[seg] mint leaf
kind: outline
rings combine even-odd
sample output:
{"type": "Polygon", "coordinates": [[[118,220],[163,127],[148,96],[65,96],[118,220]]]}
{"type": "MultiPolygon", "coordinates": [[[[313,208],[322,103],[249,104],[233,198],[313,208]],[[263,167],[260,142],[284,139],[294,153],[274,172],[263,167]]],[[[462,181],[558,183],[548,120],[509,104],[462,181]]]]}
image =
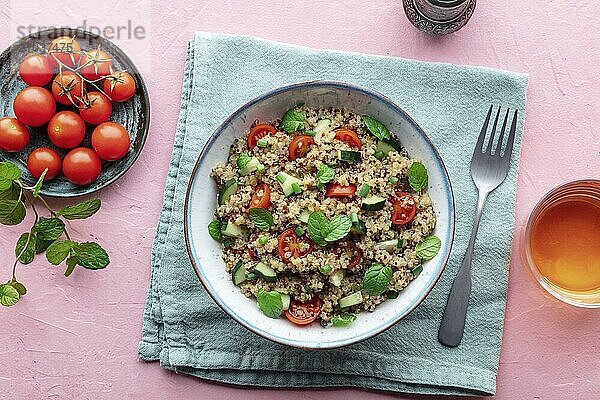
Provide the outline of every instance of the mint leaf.
{"type": "Polygon", "coordinates": [[[322,164],[319,168],[317,172],[317,175],[318,183],[321,187],[326,184],[333,180],[335,174],[335,170],[329,166],[325,164],[322,164]]]}
{"type": "Polygon", "coordinates": [[[22,234],[17,241],[15,248],[15,256],[21,264],[30,264],[34,260],[35,254],[36,237],[32,232],[28,232],[22,234]]]}
{"type": "Polygon", "coordinates": [[[38,220],[33,227],[32,231],[42,240],[56,240],[61,236],[64,231],[65,226],[63,221],[58,218],[43,218],[43,217],[38,220]]]}
{"type": "Polygon", "coordinates": [[[211,221],[208,226],[208,230],[209,234],[214,240],[219,241],[222,239],[222,230],[221,232],[222,227],[222,223],[218,220],[214,219],[216,220],[211,221]]]}
{"type": "Polygon", "coordinates": [[[282,298],[280,293],[276,291],[272,291],[268,292],[261,288],[257,294],[257,300],[259,308],[263,313],[270,318],[278,318],[282,314],[283,308],[283,303],[282,298]]]}
{"type": "Polygon", "coordinates": [[[25,286],[19,282],[18,282],[15,280],[14,280],[9,283],[12,287],[16,289],[20,297],[24,296],[27,292],[27,290],[25,286]]]}
{"type": "Polygon", "coordinates": [[[310,238],[316,243],[321,246],[326,246],[328,241],[324,240],[328,233],[329,225],[329,220],[323,213],[319,211],[315,211],[310,214],[308,220],[308,230],[310,238]]]}
{"type": "Polygon", "coordinates": [[[327,233],[324,239],[328,242],[333,242],[341,239],[345,237],[350,231],[352,227],[352,222],[349,216],[342,215],[338,215],[333,218],[329,221],[327,233]]]}
{"type": "Polygon", "coordinates": [[[0,163],[0,191],[4,191],[10,189],[14,181],[20,178],[21,172],[19,168],[13,163],[9,161],[0,163]]]}
{"type": "Polygon", "coordinates": [[[100,199],[90,199],[75,205],[63,207],[59,212],[58,215],[62,216],[68,220],[85,219],[90,217],[96,213],[100,209],[101,205],[100,199]]]}
{"type": "Polygon", "coordinates": [[[13,183],[10,187],[10,188],[6,190],[0,191],[0,200],[19,200],[21,189],[17,184],[13,183]]]}
{"type": "Polygon", "coordinates": [[[87,269],[95,270],[104,268],[109,264],[110,260],[108,255],[104,249],[98,244],[94,242],[84,242],[73,247],[72,252],[72,257],[76,260],[77,264],[87,269]]]}
{"type": "Polygon", "coordinates": [[[54,240],[43,240],[37,237],[36,238],[36,245],[35,243],[36,254],[39,254],[45,252],[49,246],[53,243],[54,243],[54,240]]]}
{"type": "Polygon", "coordinates": [[[273,216],[268,210],[261,208],[249,208],[248,215],[250,219],[257,228],[267,232],[273,224],[274,220],[273,216]]]}
{"type": "Polygon", "coordinates": [[[7,283],[8,284],[0,284],[0,304],[4,306],[11,306],[15,305],[18,301],[20,297],[18,291],[14,287],[7,283]]]}
{"type": "Polygon", "coordinates": [[[46,168],[42,173],[38,179],[36,183],[33,188],[33,195],[36,199],[37,198],[42,187],[45,176],[47,174],[48,170],[48,168],[46,168]]]}
{"type": "Polygon", "coordinates": [[[366,115],[362,117],[366,126],[370,133],[380,140],[389,139],[392,137],[387,127],[380,122],[374,118],[366,115]]]}
{"type": "Polygon", "coordinates": [[[438,253],[441,247],[441,240],[436,236],[428,236],[424,241],[420,243],[415,246],[415,250],[418,257],[424,261],[428,261],[434,258],[438,253]]]}
{"type": "Polygon", "coordinates": [[[282,119],[282,128],[287,132],[294,132],[300,130],[304,128],[304,123],[306,119],[306,116],[304,112],[295,110],[296,109],[289,109],[284,115],[282,119]]]}
{"type": "Polygon", "coordinates": [[[67,266],[67,268],[65,271],[64,276],[66,277],[70,276],[73,271],[74,271],[75,267],[77,264],[77,260],[73,257],[69,257],[66,262],[67,266]]]}
{"type": "Polygon", "coordinates": [[[4,225],[16,225],[22,222],[26,214],[25,207],[24,203],[20,200],[0,200],[0,223],[4,225]]]}
{"type": "Polygon", "coordinates": [[[53,243],[47,248],[46,253],[46,257],[49,263],[53,265],[58,265],[62,263],[69,255],[73,247],[77,245],[77,243],[69,240],[65,240],[63,241],[57,241],[53,243]]]}
{"type": "Polygon", "coordinates": [[[363,289],[368,295],[373,296],[378,296],[384,292],[387,288],[392,279],[393,271],[391,267],[383,265],[379,263],[375,263],[366,271],[363,280],[363,289]]]}
{"type": "Polygon", "coordinates": [[[422,163],[418,162],[413,162],[409,169],[407,174],[410,187],[416,192],[420,191],[426,188],[428,183],[428,175],[427,171],[425,167],[422,163]]]}
{"type": "Polygon", "coordinates": [[[332,317],[331,321],[332,321],[333,326],[339,327],[342,326],[346,326],[350,324],[356,320],[357,316],[354,314],[347,313],[342,315],[332,317]]]}

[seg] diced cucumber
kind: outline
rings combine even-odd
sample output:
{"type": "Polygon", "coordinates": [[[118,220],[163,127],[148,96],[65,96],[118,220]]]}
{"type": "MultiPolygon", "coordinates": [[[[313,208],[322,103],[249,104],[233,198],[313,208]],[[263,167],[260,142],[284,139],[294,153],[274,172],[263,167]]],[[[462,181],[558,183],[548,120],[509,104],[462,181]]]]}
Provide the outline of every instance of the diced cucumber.
{"type": "Polygon", "coordinates": [[[229,237],[236,238],[241,238],[245,235],[243,229],[239,226],[229,221],[227,223],[223,225],[222,230],[222,234],[229,237]]]}
{"type": "Polygon", "coordinates": [[[222,205],[226,203],[232,195],[236,192],[238,188],[238,184],[236,179],[234,177],[226,182],[225,183],[219,193],[218,199],[219,205],[222,205]]]}
{"type": "Polygon", "coordinates": [[[388,156],[389,152],[395,151],[399,153],[402,151],[402,146],[394,139],[384,139],[386,140],[381,140],[377,142],[376,152],[381,151],[384,155],[388,156]]]}
{"type": "Polygon", "coordinates": [[[246,176],[255,171],[264,172],[265,168],[263,164],[261,164],[257,157],[253,156],[250,160],[242,164],[240,164],[239,159],[238,160],[238,172],[240,176],[246,176]],[[241,167],[239,167],[240,165],[244,165],[241,167]]]}
{"type": "Polygon", "coordinates": [[[232,281],[234,285],[238,286],[247,279],[246,274],[246,268],[242,261],[239,261],[233,269],[231,274],[232,276],[232,281]]]}
{"type": "Polygon", "coordinates": [[[341,282],[345,276],[345,270],[343,269],[339,269],[330,274],[329,279],[331,283],[332,284],[337,287],[341,286],[341,282]]]}
{"type": "Polygon", "coordinates": [[[311,212],[305,209],[305,210],[302,211],[299,216],[299,220],[304,223],[308,223],[309,215],[310,217],[311,212]]]}
{"type": "Polygon", "coordinates": [[[366,183],[362,185],[359,191],[359,196],[362,197],[366,197],[368,194],[370,190],[370,186],[366,183]]]}
{"type": "Polygon", "coordinates": [[[265,280],[268,281],[275,281],[277,280],[277,276],[275,271],[269,266],[262,262],[259,262],[254,268],[254,272],[265,280]]]}
{"type": "Polygon", "coordinates": [[[330,265],[322,265],[319,269],[322,274],[327,275],[331,274],[333,269],[330,265]]]}
{"type": "Polygon", "coordinates": [[[363,199],[362,203],[361,208],[368,211],[378,211],[383,209],[385,204],[386,200],[385,198],[378,196],[374,195],[363,199]]]}
{"type": "Polygon", "coordinates": [[[415,267],[411,270],[412,273],[415,278],[423,271],[423,266],[421,265],[419,265],[415,267]]]}
{"type": "Polygon", "coordinates": [[[283,306],[283,310],[288,310],[290,305],[291,299],[289,294],[280,293],[282,300],[283,306]]]}
{"type": "Polygon", "coordinates": [[[363,298],[362,293],[358,291],[340,299],[338,303],[340,307],[340,308],[344,308],[353,306],[359,304],[363,302],[363,298]]]}
{"type": "Polygon", "coordinates": [[[391,253],[395,251],[397,248],[401,247],[402,243],[401,245],[402,240],[396,239],[391,239],[393,240],[389,240],[377,243],[374,245],[374,249],[377,250],[385,250],[391,253]]]}
{"type": "Polygon", "coordinates": [[[300,194],[302,191],[302,181],[297,178],[290,175],[284,172],[279,172],[276,178],[279,183],[283,191],[285,196],[288,197],[294,194],[300,194]]]}
{"type": "Polygon", "coordinates": [[[315,133],[320,136],[326,132],[330,131],[331,127],[331,120],[327,119],[320,119],[322,120],[318,120],[314,129],[315,133]]]}
{"type": "Polygon", "coordinates": [[[354,212],[350,214],[350,218],[352,223],[357,223],[359,221],[358,214],[355,212],[354,212]]]}
{"type": "Polygon", "coordinates": [[[356,163],[361,162],[362,158],[361,153],[357,151],[345,150],[338,150],[338,158],[339,160],[348,162],[352,163],[356,163]]]}

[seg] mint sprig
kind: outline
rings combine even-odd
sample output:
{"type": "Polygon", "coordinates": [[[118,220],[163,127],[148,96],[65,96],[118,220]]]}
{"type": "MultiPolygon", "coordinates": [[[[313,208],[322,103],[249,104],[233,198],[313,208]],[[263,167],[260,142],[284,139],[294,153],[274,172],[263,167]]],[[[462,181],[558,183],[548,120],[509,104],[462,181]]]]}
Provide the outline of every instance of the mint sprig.
{"type": "Polygon", "coordinates": [[[379,263],[375,263],[366,271],[363,280],[363,289],[369,296],[378,296],[387,290],[388,287],[393,275],[393,271],[391,267],[379,263]]]}
{"type": "Polygon", "coordinates": [[[285,131],[290,133],[295,132],[299,130],[304,129],[304,123],[306,119],[306,116],[304,112],[293,109],[289,109],[284,115],[282,119],[282,127],[285,131]]]}
{"type": "Polygon", "coordinates": [[[428,175],[427,170],[424,165],[420,162],[415,162],[409,167],[407,175],[410,187],[416,192],[418,192],[426,188],[428,184],[428,175]]]}
{"type": "Polygon", "coordinates": [[[248,213],[249,219],[251,220],[255,227],[264,231],[268,231],[274,223],[274,219],[272,214],[268,210],[261,208],[249,208],[248,213]]]}
{"type": "Polygon", "coordinates": [[[64,221],[88,218],[97,212],[101,206],[100,199],[90,199],[74,205],[66,206],[58,210],[53,209],[40,194],[44,181],[45,173],[41,175],[34,186],[26,186],[21,179],[21,171],[16,165],[8,161],[0,163],[0,224],[7,225],[16,225],[21,223],[26,215],[26,205],[30,206],[36,216],[30,230],[24,233],[17,239],[15,247],[15,259],[13,266],[11,280],[4,284],[0,284],[0,304],[4,306],[11,306],[17,303],[21,297],[27,293],[27,289],[16,277],[16,265],[21,264],[29,264],[33,262],[37,254],[46,253],[47,260],[54,265],[58,265],[65,261],[66,265],[65,276],[69,276],[77,265],[87,269],[98,269],[105,268],[110,262],[109,256],[101,246],[94,242],[86,242],[80,243],[71,240],[64,221]],[[47,209],[49,216],[41,216],[36,207],[38,201],[47,209]]]}
{"type": "Polygon", "coordinates": [[[350,231],[352,226],[352,222],[350,216],[340,215],[336,216],[330,220],[321,211],[316,211],[311,213],[308,220],[308,230],[310,238],[316,243],[321,246],[325,246],[329,243],[337,241],[345,237],[350,231]]]}
{"type": "Polygon", "coordinates": [[[335,174],[335,170],[331,167],[325,164],[322,164],[319,168],[317,172],[317,185],[320,189],[321,188],[326,184],[330,182],[334,178],[335,174]]]}
{"type": "Polygon", "coordinates": [[[373,135],[380,140],[390,139],[391,135],[389,131],[386,126],[376,119],[365,114],[362,118],[369,132],[373,135]]]}
{"type": "Polygon", "coordinates": [[[256,295],[259,308],[267,317],[272,318],[278,318],[282,314],[283,310],[283,301],[280,293],[276,291],[267,291],[261,288],[256,295]]]}
{"type": "Polygon", "coordinates": [[[441,240],[436,236],[428,236],[423,242],[419,243],[415,246],[415,250],[417,255],[420,259],[424,261],[428,261],[434,258],[438,253],[441,248],[441,240]]]}

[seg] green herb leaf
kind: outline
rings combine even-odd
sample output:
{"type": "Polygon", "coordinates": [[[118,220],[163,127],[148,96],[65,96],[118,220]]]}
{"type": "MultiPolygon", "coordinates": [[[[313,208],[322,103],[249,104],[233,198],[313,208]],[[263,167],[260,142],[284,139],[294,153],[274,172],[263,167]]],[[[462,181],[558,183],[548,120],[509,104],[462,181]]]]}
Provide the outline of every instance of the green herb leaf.
{"type": "Polygon", "coordinates": [[[337,215],[329,221],[327,235],[326,233],[325,240],[328,242],[334,242],[343,238],[349,233],[352,226],[352,222],[350,216],[341,215],[337,215]]]}
{"type": "Polygon", "coordinates": [[[69,255],[71,251],[78,243],[68,240],[58,241],[54,242],[47,248],[46,253],[46,257],[49,263],[53,265],[58,265],[62,263],[69,255]]]}
{"type": "Polygon", "coordinates": [[[237,159],[237,166],[240,170],[245,168],[248,163],[250,162],[251,158],[248,154],[244,152],[239,155],[237,159]]]}
{"type": "Polygon", "coordinates": [[[268,210],[261,208],[249,208],[248,215],[250,219],[257,228],[267,232],[273,224],[274,220],[273,216],[268,210]]]}
{"type": "Polygon", "coordinates": [[[65,226],[63,221],[58,218],[43,218],[42,216],[34,226],[32,230],[40,239],[45,240],[56,240],[61,236],[64,231],[65,226]]]}
{"type": "Polygon", "coordinates": [[[73,247],[72,252],[72,257],[76,260],[77,264],[87,269],[95,270],[104,268],[109,264],[110,260],[106,251],[98,244],[94,242],[83,242],[85,243],[80,243],[73,247]]]}
{"type": "Polygon", "coordinates": [[[304,128],[304,123],[306,119],[306,116],[304,112],[295,110],[296,109],[289,109],[284,115],[282,119],[282,125],[283,129],[287,132],[294,132],[304,128]]]}
{"type": "Polygon", "coordinates": [[[24,203],[20,200],[0,200],[0,223],[4,225],[16,225],[22,222],[26,214],[25,207],[24,203]]]}
{"type": "Polygon", "coordinates": [[[282,298],[280,293],[276,291],[272,291],[268,292],[261,288],[257,294],[257,300],[259,308],[265,315],[271,318],[278,318],[282,314],[283,308],[283,303],[282,298]]]}
{"type": "Polygon", "coordinates": [[[319,168],[317,172],[317,176],[318,182],[319,184],[324,185],[328,183],[332,180],[333,180],[335,174],[335,170],[329,166],[325,164],[322,164],[319,168]]]}
{"type": "Polygon", "coordinates": [[[71,275],[74,270],[76,265],[77,265],[77,260],[73,257],[69,257],[66,262],[67,265],[67,269],[65,271],[64,276],[67,277],[71,275]]]}
{"type": "Polygon", "coordinates": [[[0,191],[4,191],[10,189],[14,181],[20,178],[21,172],[19,168],[13,163],[9,161],[0,163],[0,191]]]}
{"type": "Polygon", "coordinates": [[[38,179],[34,187],[33,188],[33,195],[36,199],[37,198],[42,187],[45,176],[47,174],[48,170],[48,168],[46,168],[42,173],[38,179]]]}
{"type": "Polygon", "coordinates": [[[418,257],[424,261],[428,261],[434,258],[438,253],[441,247],[441,240],[436,236],[428,236],[424,241],[420,243],[415,246],[415,250],[418,257]]]}
{"type": "Polygon", "coordinates": [[[36,250],[36,254],[39,254],[45,252],[49,246],[53,243],[54,243],[54,240],[43,240],[37,237],[36,238],[36,242],[35,246],[36,250]]]}
{"type": "Polygon", "coordinates": [[[70,206],[66,206],[61,209],[58,214],[62,216],[68,220],[85,219],[90,217],[96,213],[100,209],[101,205],[101,199],[90,199],[75,205],[70,206]]]}
{"type": "Polygon", "coordinates": [[[18,282],[14,280],[9,283],[12,287],[16,289],[20,297],[24,296],[27,292],[27,290],[25,286],[19,282],[18,282]]]}
{"type": "Polygon", "coordinates": [[[350,324],[355,321],[357,318],[356,314],[347,313],[346,314],[333,316],[331,320],[332,324],[337,327],[346,326],[350,324]]]}
{"type": "Polygon", "coordinates": [[[235,241],[233,238],[228,238],[224,240],[222,244],[225,247],[230,247],[234,245],[235,241]]]}
{"type": "Polygon", "coordinates": [[[328,241],[324,240],[328,233],[329,224],[329,220],[323,213],[319,211],[315,211],[310,214],[308,220],[308,230],[310,238],[316,243],[321,246],[326,246],[328,241]]]}
{"type": "Polygon", "coordinates": [[[22,234],[17,241],[15,248],[15,255],[18,259],[21,264],[30,264],[34,260],[35,254],[35,250],[36,236],[32,232],[28,232],[22,234]]]}
{"type": "Polygon", "coordinates": [[[392,279],[393,271],[391,267],[379,263],[375,263],[366,271],[363,280],[363,288],[366,293],[371,296],[378,296],[387,290],[388,286],[392,279]]]}
{"type": "Polygon", "coordinates": [[[380,140],[389,139],[392,137],[387,127],[380,122],[374,118],[366,115],[365,114],[362,118],[370,133],[380,140]]]}
{"type": "Polygon", "coordinates": [[[0,191],[0,200],[19,200],[21,189],[17,184],[13,183],[10,187],[10,188],[6,190],[0,191]]]}
{"type": "Polygon", "coordinates": [[[0,284],[0,304],[4,306],[12,306],[16,304],[19,300],[20,296],[17,290],[12,285],[8,284],[0,284]]]}
{"type": "Polygon", "coordinates": [[[428,175],[427,170],[423,164],[419,162],[413,162],[407,173],[408,177],[409,184],[414,191],[417,192],[422,190],[426,188],[428,184],[428,175]]]}
{"type": "Polygon", "coordinates": [[[208,230],[209,234],[214,240],[219,241],[222,239],[222,223],[218,220],[214,219],[216,220],[211,221],[208,226],[208,230]]]}

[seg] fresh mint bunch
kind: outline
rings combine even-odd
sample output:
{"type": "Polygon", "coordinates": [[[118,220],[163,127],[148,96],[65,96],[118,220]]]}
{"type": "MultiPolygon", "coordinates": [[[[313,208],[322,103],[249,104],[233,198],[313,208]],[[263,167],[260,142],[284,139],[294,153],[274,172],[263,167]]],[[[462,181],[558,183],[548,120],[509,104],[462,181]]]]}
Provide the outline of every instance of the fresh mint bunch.
{"type": "Polygon", "coordinates": [[[22,234],[17,240],[15,248],[15,259],[12,271],[12,278],[6,283],[0,285],[0,304],[4,306],[11,306],[17,303],[21,297],[27,293],[25,286],[16,279],[16,264],[29,264],[33,262],[37,254],[45,253],[48,261],[53,265],[66,264],[65,276],[69,276],[77,266],[92,270],[105,268],[110,262],[109,256],[101,246],[94,242],[85,242],[79,243],[71,239],[65,225],[65,220],[73,220],[89,218],[101,208],[101,201],[97,199],[90,199],[74,205],[64,207],[59,210],[52,209],[43,197],[39,195],[46,171],[40,177],[34,186],[26,186],[21,180],[21,170],[13,163],[8,161],[0,163],[0,224],[7,225],[18,225],[25,219],[27,206],[30,206],[35,216],[33,225],[29,231],[22,234]],[[38,201],[48,210],[49,216],[41,216],[35,206],[38,201]]]}

